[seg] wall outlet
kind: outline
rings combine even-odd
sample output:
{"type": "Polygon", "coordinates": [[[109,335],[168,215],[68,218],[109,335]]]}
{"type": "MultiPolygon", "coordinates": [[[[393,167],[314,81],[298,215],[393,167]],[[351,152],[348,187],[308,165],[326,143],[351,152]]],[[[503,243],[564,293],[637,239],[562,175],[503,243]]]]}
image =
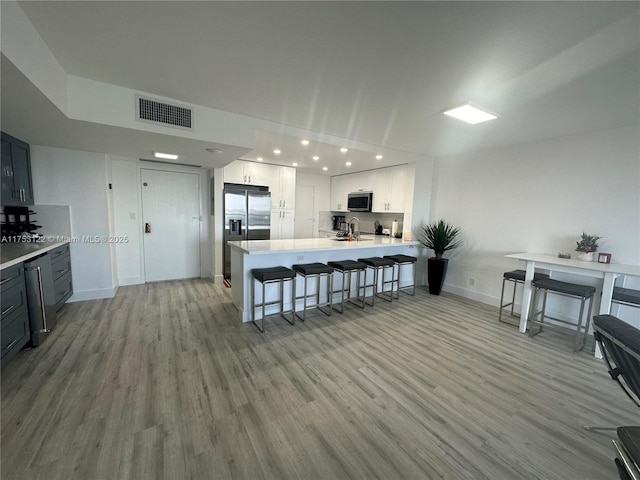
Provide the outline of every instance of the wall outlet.
{"type": "Polygon", "coordinates": [[[469,278],[468,281],[469,286],[474,287],[476,286],[476,279],[474,278],[469,278]]]}

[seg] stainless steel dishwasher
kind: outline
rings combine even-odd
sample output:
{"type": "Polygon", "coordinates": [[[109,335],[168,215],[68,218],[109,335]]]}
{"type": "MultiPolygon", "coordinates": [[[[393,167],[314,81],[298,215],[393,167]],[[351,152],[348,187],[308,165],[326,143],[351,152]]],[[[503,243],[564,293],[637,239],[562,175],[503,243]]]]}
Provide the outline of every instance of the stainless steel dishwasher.
{"type": "Polygon", "coordinates": [[[46,253],[24,263],[25,276],[27,291],[27,300],[30,324],[31,346],[37,346],[42,343],[56,325],[56,307],[51,262],[49,254],[46,253]]]}

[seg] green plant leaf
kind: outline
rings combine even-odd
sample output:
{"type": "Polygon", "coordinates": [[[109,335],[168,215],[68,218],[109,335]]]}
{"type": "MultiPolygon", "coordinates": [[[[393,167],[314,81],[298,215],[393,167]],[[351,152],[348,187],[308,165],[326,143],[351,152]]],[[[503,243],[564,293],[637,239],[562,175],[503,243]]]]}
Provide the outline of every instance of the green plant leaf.
{"type": "Polygon", "coordinates": [[[462,240],[458,239],[460,232],[460,228],[448,223],[442,219],[430,224],[423,225],[420,229],[418,236],[421,244],[430,249],[434,250],[435,256],[439,258],[447,251],[456,248],[462,244],[462,240]]]}

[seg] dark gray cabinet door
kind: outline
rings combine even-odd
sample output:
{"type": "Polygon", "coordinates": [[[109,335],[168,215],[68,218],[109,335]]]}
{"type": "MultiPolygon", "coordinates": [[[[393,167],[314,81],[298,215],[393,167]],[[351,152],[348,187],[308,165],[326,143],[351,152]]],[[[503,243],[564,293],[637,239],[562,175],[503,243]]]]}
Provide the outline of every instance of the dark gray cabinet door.
{"type": "Polygon", "coordinates": [[[11,141],[7,138],[5,134],[2,134],[1,143],[1,197],[2,205],[13,205],[14,199],[14,178],[11,148],[11,141]]]}
{"type": "Polygon", "coordinates": [[[26,289],[23,268],[23,264],[19,264],[5,269],[0,272],[0,296],[2,312],[0,316],[0,362],[2,366],[6,365],[30,339],[29,320],[26,299],[26,289]]]}
{"type": "Polygon", "coordinates": [[[63,306],[68,298],[73,294],[72,279],[70,256],[69,243],[54,249],[50,252],[56,305],[58,310],[63,306]]]}
{"type": "Polygon", "coordinates": [[[1,140],[2,146],[2,205],[34,205],[33,194],[29,145],[3,132],[1,140]]]}

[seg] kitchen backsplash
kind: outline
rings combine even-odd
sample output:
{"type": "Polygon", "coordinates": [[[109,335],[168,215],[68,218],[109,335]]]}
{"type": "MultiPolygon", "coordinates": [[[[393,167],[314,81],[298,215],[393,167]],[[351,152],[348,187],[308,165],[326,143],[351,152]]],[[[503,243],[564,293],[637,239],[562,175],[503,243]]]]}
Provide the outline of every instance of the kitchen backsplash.
{"type": "Polygon", "coordinates": [[[352,213],[324,211],[319,211],[319,219],[318,230],[332,230],[332,217],[335,215],[340,215],[345,216],[346,221],[349,222],[351,218],[356,217],[360,220],[360,231],[368,233],[374,233],[375,231],[374,222],[377,220],[383,227],[391,229],[392,223],[396,219],[399,224],[399,231],[403,233],[403,214],[362,212],[352,213]]]}

